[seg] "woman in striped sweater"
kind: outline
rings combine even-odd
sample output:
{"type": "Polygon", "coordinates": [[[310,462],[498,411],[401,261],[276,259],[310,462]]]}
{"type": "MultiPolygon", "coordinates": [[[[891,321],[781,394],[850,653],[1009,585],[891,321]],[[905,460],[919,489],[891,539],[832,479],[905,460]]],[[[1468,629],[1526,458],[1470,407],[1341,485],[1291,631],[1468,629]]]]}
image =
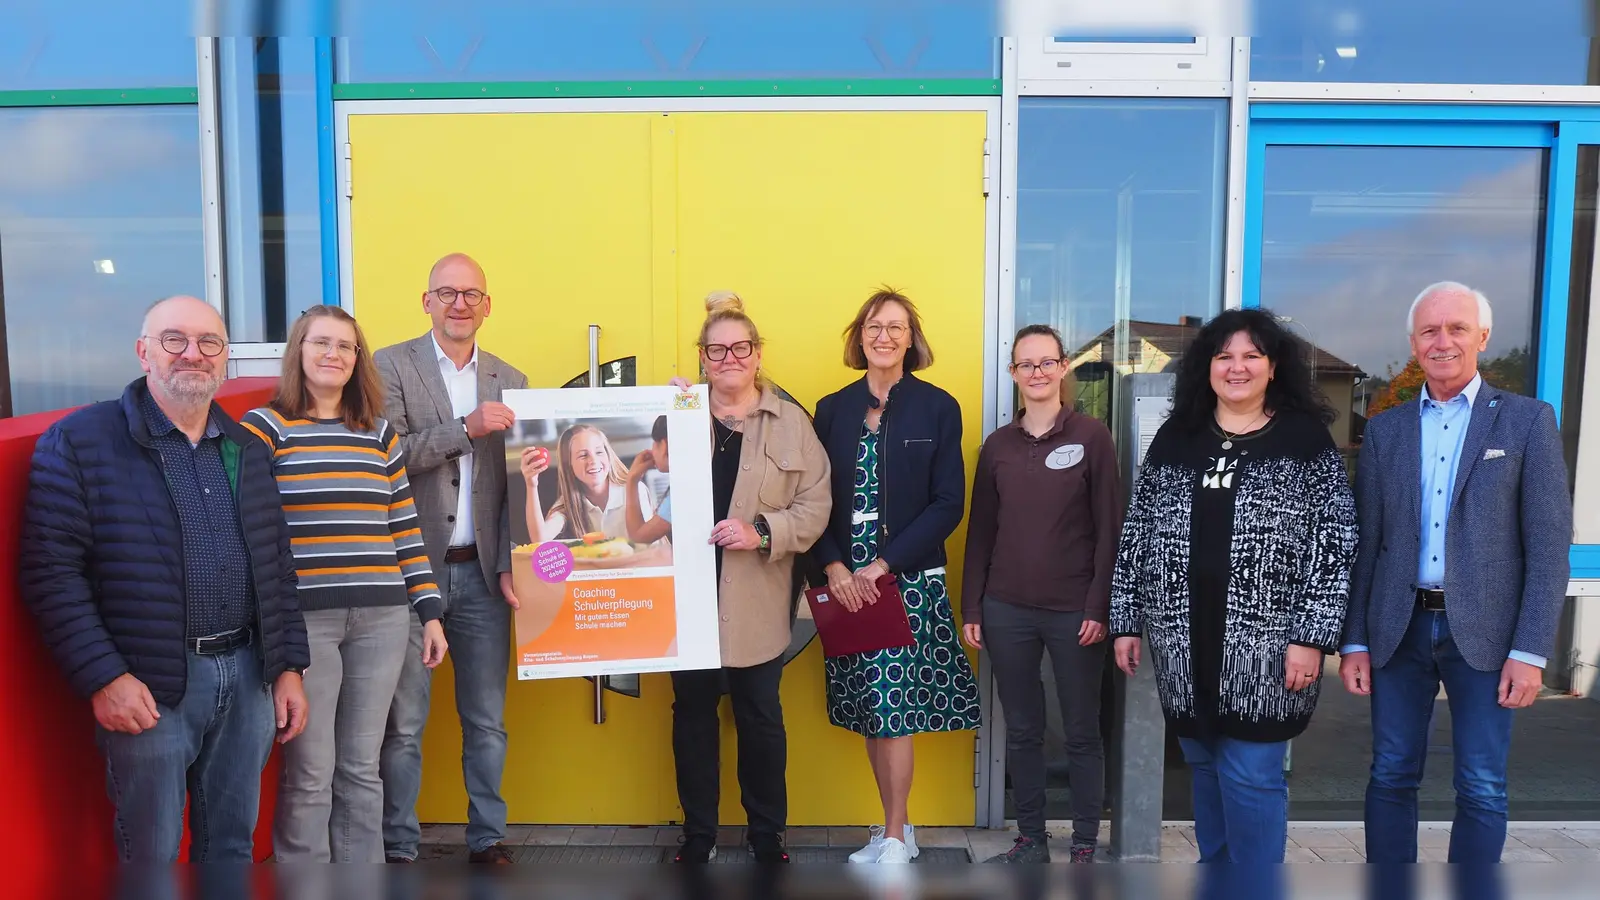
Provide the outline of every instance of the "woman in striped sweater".
{"type": "Polygon", "coordinates": [[[442,661],[448,647],[440,621],[442,601],[427,559],[397,434],[381,416],[383,390],[370,353],[355,319],[337,306],[317,306],[306,311],[290,328],[277,395],[270,406],[248,412],[241,421],[272,448],[276,476],[290,530],[299,583],[299,598],[310,642],[311,664],[303,676],[310,714],[304,735],[286,746],[274,830],[275,855],[279,861],[383,862],[383,794],[378,761],[389,711],[409,643],[412,609],[424,624],[423,661],[430,669],[442,661]]]}

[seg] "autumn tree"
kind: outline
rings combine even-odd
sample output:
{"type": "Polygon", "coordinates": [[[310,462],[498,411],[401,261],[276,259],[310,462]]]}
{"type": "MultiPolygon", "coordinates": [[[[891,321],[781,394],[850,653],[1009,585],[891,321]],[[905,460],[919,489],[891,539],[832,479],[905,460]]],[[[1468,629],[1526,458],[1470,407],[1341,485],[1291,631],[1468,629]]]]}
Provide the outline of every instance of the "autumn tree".
{"type": "Polygon", "coordinates": [[[1378,396],[1372,401],[1367,414],[1369,418],[1386,410],[1413,400],[1420,396],[1421,389],[1426,376],[1414,358],[1409,360],[1403,369],[1396,375],[1389,366],[1388,384],[1378,396]]]}

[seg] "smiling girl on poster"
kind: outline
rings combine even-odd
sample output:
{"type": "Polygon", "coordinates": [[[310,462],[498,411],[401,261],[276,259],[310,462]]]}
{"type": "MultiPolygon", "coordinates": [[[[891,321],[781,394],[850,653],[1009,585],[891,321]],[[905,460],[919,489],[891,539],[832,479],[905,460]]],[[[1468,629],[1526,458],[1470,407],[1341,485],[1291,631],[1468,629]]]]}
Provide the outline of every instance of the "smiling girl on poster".
{"type": "MultiPolygon", "coordinates": [[[[550,468],[550,453],[542,447],[528,447],[521,452],[521,468],[527,486],[526,521],[531,541],[539,543],[564,537],[575,539],[599,533],[601,541],[627,537],[626,506],[628,470],[603,432],[591,424],[578,424],[565,429],[557,444],[558,496],[547,514],[542,509],[538,488],[539,476],[550,468]]],[[[647,489],[641,482],[633,487],[649,509],[647,489]]]]}

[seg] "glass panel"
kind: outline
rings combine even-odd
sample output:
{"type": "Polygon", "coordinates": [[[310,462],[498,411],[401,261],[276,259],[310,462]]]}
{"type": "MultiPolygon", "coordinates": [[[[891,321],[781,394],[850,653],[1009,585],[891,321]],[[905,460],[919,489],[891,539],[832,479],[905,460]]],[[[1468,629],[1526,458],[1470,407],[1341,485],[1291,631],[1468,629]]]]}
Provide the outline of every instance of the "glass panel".
{"type": "MultiPolygon", "coordinates": [[[[1586,145],[1579,147],[1575,192],[1566,340],[1566,360],[1561,425],[1568,464],[1569,485],[1576,491],[1578,483],[1579,437],[1583,403],[1584,381],[1591,302],[1597,284],[1594,279],[1596,254],[1600,249],[1600,233],[1597,229],[1597,197],[1600,193],[1600,146],[1586,145]]],[[[1579,518],[1574,543],[1593,543],[1596,536],[1579,518]]]]}
{"type": "Polygon", "coordinates": [[[197,83],[197,61],[191,3],[129,3],[118,0],[77,0],[71,3],[0,3],[0,90],[175,87],[194,87],[197,83]]]}
{"type": "MultiPolygon", "coordinates": [[[[1201,321],[1220,309],[1227,107],[1224,100],[1128,100],[1023,98],[1019,108],[1016,307],[1014,326],[1049,323],[1061,330],[1078,384],[1077,408],[1109,423],[1118,442],[1125,436],[1114,420],[1114,392],[1121,375],[1169,370],[1201,321]]],[[[1046,708],[1047,817],[1071,819],[1063,732],[1053,677],[1044,677],[1046,708]]],[[[1108,654],[1101,720],[1113,766],[1118,752],[1109,742],[1115,709],[1108,654]]],[[[1008,789],[1007,816],[1013,816],[1008,789]]]]}
{"type": "MultiPolygon", "coordinates": [[[[1534,390],[1535,330],[1543,244],[1547,152],[1541,149],[1269,146],[1266,156],[1260,303],[1288,320],[1295,331],[1315,345],[1319,383],[1340,414],[1331,430],[1353,468],[1367,416],[1417,399],[1422,374],[1410,357],[1405,318],[1413,299],[1425,286],[1446,279],[1482,290],[1493,306],[1493,330],[1479,368],[1487,382],[1527,395],[1534,390]]],[[[1307,731],[1292,743],[1291,814],[1298,819],[1358,821],[1371,755],[1369,702],[1338,688],[1336,657],[1328,659],[1318,711],[1307,731]]],[[[1521,818],[1575,818],[1549,774],[1565,764],[1545,764],[1544,754],[1572,742],[1554,740],[1570,707],[1541,703],[1518,715],[1511,765],[1511,815],[1521,818]]],[[[1421,791],[1423,819],[1449,819],[1453,812],[1452,767],[1429,764],[1421,791]]],[[[1442,700],[1434,715],[1430,753],[1449,753],[1449,713],[1442,700]]]]}
{"type": "Polygon", "coordinates": [[[1256,0],[1250,76],[1253,81],[1292,81],[1394,83],[1576,85],[1597,83],[1591,47],[1592,15],[1590,0],[1540,0],[1516,5],[1514,13],[1500,0],[1256,0]]]}
{"type": "Polygon", "coordinates": [[[145,309],[157,298],[180,293],[205,296],[197,111],[195,107],[0,109],[0,240],[0,293],[3,297],[12,414],[54,409],[117,396],[127,382],[141,374],[133,347],[145,309]]]}
{"type": "Polygon", "coordinates": [[[1111,375],[1167,371],[1201,320],[1220,308],[1226,102],[1209,100],[1084,100],[1023,98],[1019,112],[1019,179],[1016,326],[1043,321],[1061,330],[1079,384],[1078,408],[1109,423],[1112,418],[1111,375]]]}
{"type": "Polygon", "coordinates": [[[935,5],[881,7],[877,4],[801,3],[743,5],[702,4],[693,10],[622,8],[607,4],[488,4],[462,10],[401,5],[363,4],[350,14],[350,79],[357,82],[626,79],[890,77],[996,77],[994,5],[980,0],[959,0],[935,5]]]}
{"type": "Polygon", "coordinates": [[[225,218],[230,335],[235,342],[281,342],[286,338],[287,322],[305,308],[324,302],[322,294],[314,39],[307,37],[220,39],[223,145],[234,149],[224,155],[225,218]]]}

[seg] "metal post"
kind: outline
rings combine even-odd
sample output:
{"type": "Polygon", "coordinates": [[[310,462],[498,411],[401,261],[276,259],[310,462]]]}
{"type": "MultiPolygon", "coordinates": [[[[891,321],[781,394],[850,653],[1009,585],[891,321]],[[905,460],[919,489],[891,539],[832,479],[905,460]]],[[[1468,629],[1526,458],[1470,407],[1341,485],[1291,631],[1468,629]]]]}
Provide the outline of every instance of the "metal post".
{"type": "MultiPolygon", "coordinates": [[[[1115,676],[1115,725],[1109,786],[1113,809],[1110,853],[1118,861],[1156,861],[1160,860],[1166,745],[1165,722],[1157,693],[1150,651],[1146,644],[1141,665],[1131,679],[1118,671],[1115,676]]],[[[1117,406],[1122,464],[1129,491],[1138,476],[1144,448],[1170,410],[1170,397],[1175,375],[1135,373],[1122,377],[1117,406]]]]}
{"type": "MultiPolygon", "coordinates": [[[[599,374],[600,369],[599,344],[601,328],[598,324],[589,324],[588,329],[589,357],[588,387],[595,388],[600,387],[599,374]]],[[[606,718],[605,701],[606,677],[597,675],[593,678],[594,698],[594,724],[605,724],[606,718]]]]}

